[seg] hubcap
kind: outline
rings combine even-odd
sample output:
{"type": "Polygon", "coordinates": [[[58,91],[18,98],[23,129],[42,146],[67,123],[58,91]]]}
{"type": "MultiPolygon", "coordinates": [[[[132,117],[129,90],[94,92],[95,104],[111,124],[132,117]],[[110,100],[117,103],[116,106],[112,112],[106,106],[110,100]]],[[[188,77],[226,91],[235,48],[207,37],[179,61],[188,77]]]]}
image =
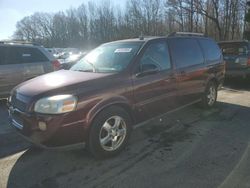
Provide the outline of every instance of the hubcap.
{"type": "Polygon", "coordinates": [[[126,124],[123,118],[119,116],[113,116],[106,120],[102,127],[100,131],[99,138],[100,144],[103,149],[107,151],[113,151],[119,148],[122,144],[126,136],[127,130],[126,124]]]}
{"type": "Polygon", "coordinates": [[[213,105],[216,99],[216,91],[215,87],[211,86],[208,91],[207,97],[208,101],[208,105],[211,105],[209,106],[213,105]]]}

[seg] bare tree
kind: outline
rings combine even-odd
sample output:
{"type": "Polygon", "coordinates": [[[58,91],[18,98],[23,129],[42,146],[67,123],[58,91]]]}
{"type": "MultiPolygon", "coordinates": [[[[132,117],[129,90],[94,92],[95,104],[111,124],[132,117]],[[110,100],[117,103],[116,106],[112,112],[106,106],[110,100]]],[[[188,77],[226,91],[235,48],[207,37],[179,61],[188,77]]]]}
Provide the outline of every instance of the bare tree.
{"type": "Polygon", "coordinates": [[[109,0],[105,0],[100,5],[93,2],[84,3],[77,8],[71,8],[65,11],[52,14],[46,13],[36,13],[30,16],[25,17],[16,24],[16,31],[13,38],[24,40],[39,42],[48,47],[92,47],[104,42],[119,39],[135,37],[141,34],[148,35],[166,35],[174,31],[181,31],[202,32],[218,40],[226,40],[241,39],[247,27],[245,16],[247,12],[246,4],[246,0],[127,0],[127,5],[121,9],[118,5],[115,7],[109,0]]]}

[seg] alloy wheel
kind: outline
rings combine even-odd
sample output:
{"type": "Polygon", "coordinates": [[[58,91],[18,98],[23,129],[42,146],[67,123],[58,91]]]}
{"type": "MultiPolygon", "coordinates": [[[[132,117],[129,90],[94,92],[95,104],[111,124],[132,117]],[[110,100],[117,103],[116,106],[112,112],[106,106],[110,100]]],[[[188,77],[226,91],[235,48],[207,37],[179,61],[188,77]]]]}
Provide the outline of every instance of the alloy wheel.
{"type": "Polygon", "coordinates": [[[99,139],[101,147],[105,150],[108,151],[113,151],[117,149],[121,146],[125,139],[127,132],[127,128],[126,123],[122,117],[118,116],[113,116],[111,117],[105,121],[101,128],[99,135],[99,139]]]}
{"type": "Polygon", "coordinates": [[[215,85],[211,85],[208,90],[207,97],[209,107],[210,106],[211,106],[215,103],[216,99],[216,88],[213,86],[215,85]]]}

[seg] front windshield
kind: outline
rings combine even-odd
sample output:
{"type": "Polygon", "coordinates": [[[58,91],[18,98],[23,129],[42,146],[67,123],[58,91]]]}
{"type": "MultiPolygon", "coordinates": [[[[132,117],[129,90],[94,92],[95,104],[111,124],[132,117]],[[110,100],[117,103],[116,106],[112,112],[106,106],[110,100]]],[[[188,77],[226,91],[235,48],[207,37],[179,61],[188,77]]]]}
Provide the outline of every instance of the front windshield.
{"type": "Polygon", "coordinates": [[[110,73],[115,72],[119,72],[125,69],[130,62],[136,54],[138,51],[142,43],[140,42],[123,42],[121,43],[111,43],[102,45],[98,47],[90,52],[73,66],[70,70],[88,72],[110,73]]]}

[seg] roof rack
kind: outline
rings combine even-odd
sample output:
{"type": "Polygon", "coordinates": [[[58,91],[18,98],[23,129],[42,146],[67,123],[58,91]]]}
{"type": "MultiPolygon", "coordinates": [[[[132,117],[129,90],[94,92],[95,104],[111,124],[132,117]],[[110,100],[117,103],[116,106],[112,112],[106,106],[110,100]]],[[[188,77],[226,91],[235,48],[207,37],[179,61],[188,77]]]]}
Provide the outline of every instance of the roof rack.
{"type": "Polygon", "coordinates": [[[218,43],[233,43],[236,42],[234,43],[241,42],[249,42],[249,40],[248,40],[242,39],[244,40],[234,40],[222,41],[218,41],[218,43]]]}
{"type": "Polygon", "coordinates": [[[169,33],[168,37],[177,36],[193,36],[206,37],[203,33],[199,33],[189,32],[174,32],[170,34],[169,33]]]}
{"type": "Polygon", "coordinates": [[[3,40],[5,41],[0,41],[0,44],[13,44],[28,45],[41,46],[39,43],[34,42],[24,41],[10,40],[3,40]]]}

